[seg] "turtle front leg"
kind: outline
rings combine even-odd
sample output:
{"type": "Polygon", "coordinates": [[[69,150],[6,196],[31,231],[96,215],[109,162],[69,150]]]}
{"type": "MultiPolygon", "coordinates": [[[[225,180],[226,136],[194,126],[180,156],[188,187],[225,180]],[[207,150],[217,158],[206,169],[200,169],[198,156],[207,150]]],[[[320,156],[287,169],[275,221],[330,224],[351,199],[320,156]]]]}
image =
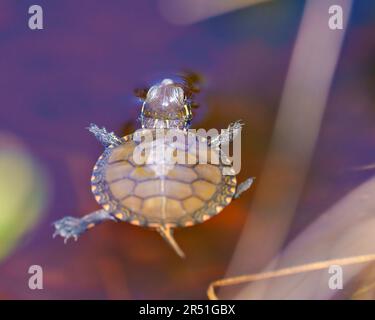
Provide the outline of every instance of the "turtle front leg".
{"type": "Polygon", "coordinates": [[[93,133],[98,140],[102,143],[104,147],[107,147],[111,145],[119,145],[122,143],[120,138],[116,136],[114,132],[107,132],[107,131],[104,127],[100,129],[97,125],[92,123],[87,129],[92,133],[93,133]]]}
{"type": "Polygon", "coordinates": [[[210,146],[214,147],[218,147],[221,144],[227,144],[233,141],[234,139],[239,133],[244,124],[241,120],[240,120],[230,123],[230,124],[226,130],[211,140],[210,146]]]}
{"type": "Polygon", "coordinates": [[[69,216],[63,218],[53,223],[55,230],[53,237],[59,235],[64,238],[64,243],[66,243],[69,238],[74,238],[76,241],[80,235],[86,231],[103,222],[108,220],[115,221],[117,220],[109,213],[104,210],[98,210],[81,218],[77,218],[69,216]]]}
{"type": "Polygon", "coordinates": [[[241,183],[237,186],[236,192],[233,197],[235,199],[239,198],[241,194],[250,188],[255,178],[248,178],[248,179],[241,183]]]}

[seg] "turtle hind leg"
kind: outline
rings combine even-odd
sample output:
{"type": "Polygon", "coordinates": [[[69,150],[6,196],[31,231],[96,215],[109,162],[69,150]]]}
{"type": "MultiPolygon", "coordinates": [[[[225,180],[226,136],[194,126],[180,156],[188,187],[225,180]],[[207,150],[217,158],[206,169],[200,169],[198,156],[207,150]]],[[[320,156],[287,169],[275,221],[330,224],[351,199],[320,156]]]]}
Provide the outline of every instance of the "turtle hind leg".
{"type": "Polygon", "coordinates": [[[173,232],[172,228],[163,226],[161,226],[157,228],[157,230],[159,233],[174,250],[181,258],[185,258],[185,254],[184,253],[177,243],[173,236],[173,232]]]}
{"type": "Polygon", "coordinates": [[[53,237],[59,235],[64,238],[65,244],[69,238],[73,238],[73,239],[77,240],[80,235],[86,231],[99,224],[105,221],[110,220],[115,221],[117,220],[104,210],[98,210],[81,218],[77,218],[69,216],[63,218],[53,223],[55,230],[53,237]]]}

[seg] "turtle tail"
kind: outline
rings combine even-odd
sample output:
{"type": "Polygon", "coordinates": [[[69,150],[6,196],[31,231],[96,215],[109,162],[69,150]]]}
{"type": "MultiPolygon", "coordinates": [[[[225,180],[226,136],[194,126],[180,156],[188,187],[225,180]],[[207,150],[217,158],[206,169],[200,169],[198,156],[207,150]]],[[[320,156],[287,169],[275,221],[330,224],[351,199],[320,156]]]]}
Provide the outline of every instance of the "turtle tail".
{"type": "Polygon", "coordinates": [[[163,226],[161,226],[157,228],[157,230],[160,234],[169,244],[174,250],[181,258],[185,258],[185,254],[184,253],[179,246],[173,236],[173,232],[172,228],[163,226]]]}

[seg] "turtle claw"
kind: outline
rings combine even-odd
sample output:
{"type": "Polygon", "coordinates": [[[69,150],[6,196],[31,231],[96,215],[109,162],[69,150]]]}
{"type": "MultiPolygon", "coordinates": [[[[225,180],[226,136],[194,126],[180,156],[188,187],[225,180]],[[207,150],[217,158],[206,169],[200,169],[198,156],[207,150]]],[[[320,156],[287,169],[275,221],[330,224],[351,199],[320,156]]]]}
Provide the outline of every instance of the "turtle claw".
{"type": "Polygon", "coordinates": [[[106,147],[113,145],[117,146],[121,144],[122,142],[120,138],[116,136],[113,132],[107,132],[107,131],[104,127],[100,128],[96,125],[92,123],[91,123],[89,127],[87,128],[90,132],[94,134],[97,139],[106,147]]]}
{"type": "Polygon", "coordinates": [[[78,236],[85,231],[85,223],[82,223],[81,219],[76,218],[67,216],[61,219],[53,223],[55,230],[53,237],[54,238],[58,235],[64,238],[64,243],[66,244],[68,240],[68,239],[72,238],[76,241],[78,240],[78,236]]]}

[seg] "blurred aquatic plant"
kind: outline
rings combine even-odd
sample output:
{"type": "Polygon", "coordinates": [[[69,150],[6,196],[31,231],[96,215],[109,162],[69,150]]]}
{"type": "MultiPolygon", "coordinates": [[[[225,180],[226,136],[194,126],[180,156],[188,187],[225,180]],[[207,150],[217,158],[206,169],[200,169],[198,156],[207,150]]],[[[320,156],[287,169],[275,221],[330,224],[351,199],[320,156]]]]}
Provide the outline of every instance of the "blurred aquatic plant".
{"type": "Polygon", "coordinates": [[[46,202],[46,181],[41,169],[24,147],[16,138],[4,134],[0,134],[0,261],[2,261],[19,243],[25,233],[34,227],[39,220],[46,202]]]}
{"type": "Polygon", "coordinates": [[[272,0],[233,0],[229,1],[225,0],[158,0],[159,8],[162,15],[171,23],[179,25],[185,25],[195,23],[217,16],[248,7],[271,1],[272,0]]]}
{"type": "Polygon", "coordinates": [[[321,1],[308,0],[305,6],[293,51],[271,140],[263,171],[260,175],[254,199],[251,206],[251,216],[245,224],[233,258],[227,272],[230,275],[246,272],[254,272],[263,268],[279,251],[286,240],[296,212],[314,153],[322,124],[325,111],[345,35],[347,31],[353,0],[341,0],[340,3],[347,17],[343,32],[338,33],[326,32],[327,22],[324,13],[327,8],[327,2],[321,1]],[[310,54],[312,47],[319,55],[310,54]]]}
{"type": "Polygon", "coordinates": [[[229,278],[214,282],[210,287],[208,293],[210,298],[217,298],[214,288],[242,284],[247,286],[240,288],[231,299],[332,299],[337,292],[328,286],[328,267],[332,265],[346,266],[343,281],[344,287],[349,286],[351,281],[356,280],[359,284],[359,289],[353,294],[352,298],[363,298],[364,294],[373,295],[375,286],[371,270],[374,266],[375,256],[374,234],[375,222],[374,212],[375,204],[373,195],[375,190],[375,176],[356,188],[319,216],[317,220],[310,225],[273,258],[273,259],[261,272],[229,278]]]}

